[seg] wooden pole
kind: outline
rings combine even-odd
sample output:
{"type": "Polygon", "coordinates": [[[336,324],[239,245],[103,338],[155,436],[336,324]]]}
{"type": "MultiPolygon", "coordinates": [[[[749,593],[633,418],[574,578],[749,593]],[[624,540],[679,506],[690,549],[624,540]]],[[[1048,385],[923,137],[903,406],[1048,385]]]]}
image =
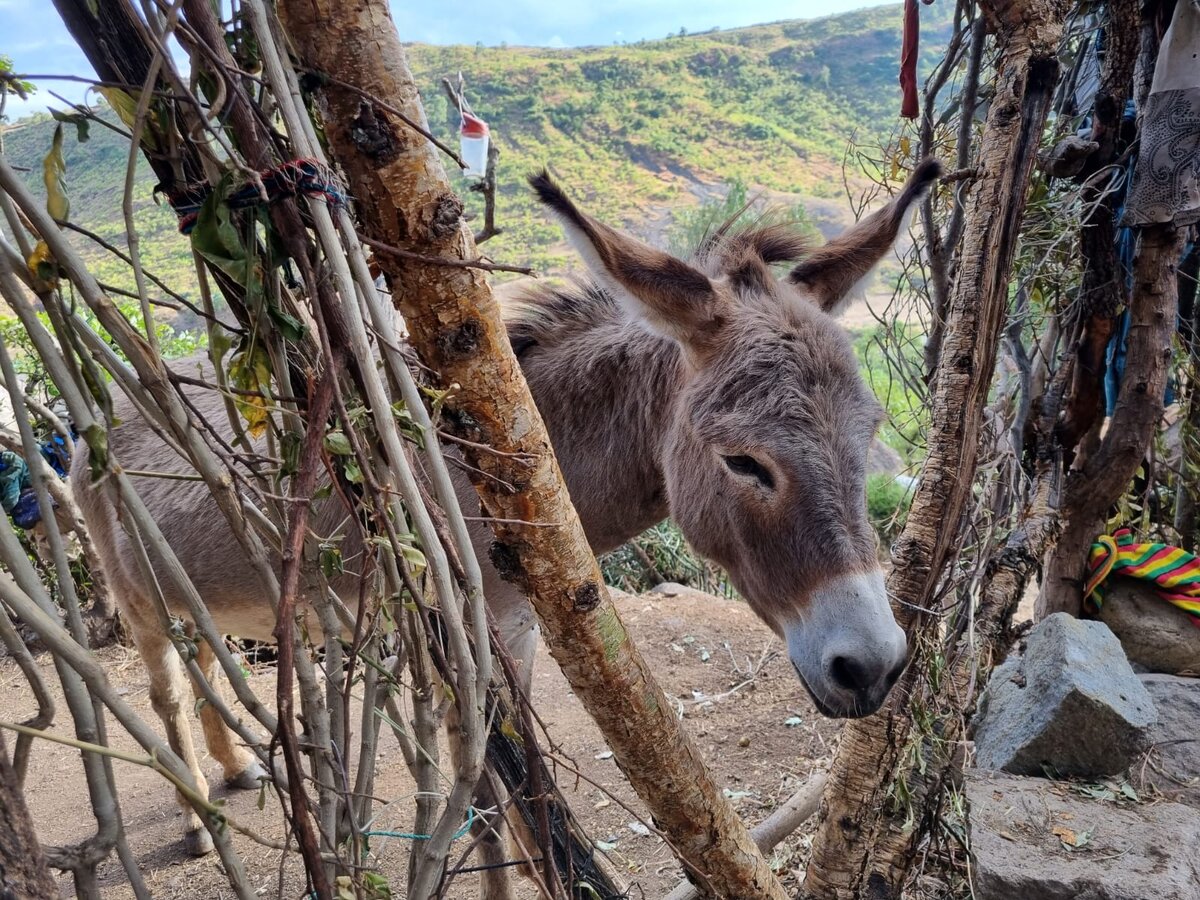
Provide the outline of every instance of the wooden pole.
{"type": "Polygon", "coordinates": [[[627,777],[706,896],[783,899],[786,895],[746,828],[720,790],[618,617],[569,497],[542,422],[507,339],[506,329],[483,272],[460,264],[475,257],[474,241],[434,146],[392,111],[422,124],[427,120],[386,0],[283,0],[277,7],[304,67],[332,76],[321,80],[318,102],[331,153],[346,174],[364,232],[372,241],[435,260],[431,262],[376,252],[409,329],[411,344],[442,386],[458,385],[442,410],[446,425],[455,435],[495,451],[474,453],[470,461],[487,475],[475,483],[486,515],[494,519],[493,565],[531,598],[550,648],[574,690],[598,724],[627,777]]]}
{"type": "Polygon", "coordinates": [[[907,629],[914,657],[888,705],[875,715],[847,724],[832,766],[804,884],[804,896],[825,900],[899,897],[917,828],[905,829],[906,812],[895,799],[893,789],[908,772],[910,743],[927,737],[917,732],[907,701],[923,684],[932,656],[939,649],[939,616],[918,611],[930,608],[945,565],[958,540],[960,522],[972,495],[983,417],[1008,306],[1009,279],[1035,157],[1058,77],[1057,52],[1068,4],[1063,0],[991,0],[981,4],[999,46],[994,95],[985,122],[953,283],[948,300],[945,335],[932,392],[927,460],[902,534],[893,548],[894,567],[888,579],[888,594],[902,601],[896,617],[907,629]]]}

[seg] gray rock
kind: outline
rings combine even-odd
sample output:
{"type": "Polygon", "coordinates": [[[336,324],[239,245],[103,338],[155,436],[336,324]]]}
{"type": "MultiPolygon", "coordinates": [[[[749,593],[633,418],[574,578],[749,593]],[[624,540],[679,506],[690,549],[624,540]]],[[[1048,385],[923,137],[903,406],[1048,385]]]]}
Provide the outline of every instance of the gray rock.
{"type": "Polygon", "coordinates": [[[1144,795],[1159,796],[1200,809],[1200,679],[1157,674],[1139,676],[1153,699],[1158,713],[1158,723],[1150,729],[1151,752],[1145,764],[1133,767],[1134,785],[1144,795]]]}
{"type": "Polygon", "coordinates": [[[1133,579],[1117,578],[1109,588],[1098,616],[1120,639],[1129,661],[1143,666],[1150,671],[1172,674],[1190,673],[1200,675],[1200,631],[1183,611],[1158,597],[1145,583],[1133,579]]]}
{"type": "Polygon", "coordinates": [[[876,437],[868,448],[867,473],[872,474],[884,473],[893,475],[903,471],[905,465],[903,457],[895,450],[876,437]]]}
{"type": "Polygon", "coordinates": [[[695,592],[695,589],[679,583],[667,581],[659,583],[650,589],[649,593],[663,595],[667,597],[676,597],[691,592],[695,592]]]}
{"type": "Polygon", "coordinates": [[[973,856],[974,898],[982,900],[1200,900],[1200,859],[1194,851],[1200,841],[1200,812],[1176,803],[1122,805],[1083,798],[1052,781],[970,770],[966,787],[970,813],[970,842],[973,856]]]}
{"type": "Polygon", "coordinates": [[[1046,618],[1028,634],[1024,655],[1011,657],[995,671],[981,699],[975,734],[976,765],[983,769],[998,769],[1016,774],[1041,775],[1047,768],[1061,775],[1096,776],[1115,775],[1127,769],[1149,744],[1148,729],[1157,720],[1153,701],[1131,668],[1117,639],[1103,623],[1079,620],[1061,613],[1046,618]]]}

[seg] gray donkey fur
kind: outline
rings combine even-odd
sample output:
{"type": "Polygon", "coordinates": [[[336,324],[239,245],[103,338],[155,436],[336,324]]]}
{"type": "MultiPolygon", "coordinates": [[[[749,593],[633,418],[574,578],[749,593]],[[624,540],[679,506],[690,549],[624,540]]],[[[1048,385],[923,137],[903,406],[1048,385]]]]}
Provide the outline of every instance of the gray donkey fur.
{"type": "MultiPolygon", "coordinates": [[[[892,202],[815,251],[784,227],[714,231],[691,264],[674,258],[587,217],[544,173],[530,181],[588,264],[596,281],[576,289],[531,295],[508,311],[510,338],[543,418],[592,548],[605,553],[670,514],[696,550],[721,565],[758,615],[785,640],[795,669],[821,711],[830,716],[862,716],[879,707],[906,660],[906,641],[891,613],[865,508],[865,464],[869,445],[883,413],[860,376],[850,343],[833,316],[846,296],[892,246],[910,205],[938,175],[938,164],[926,160],[892,202]],[[790,272],[778,278],[772,266],[796,262],[790,272]]],[[[275,623],[252,570],[203,484],[144,477],[138,489],[223,632],[270,641],[275,623]]],[[[112,587],[150,674],[151,699],[173,747],[206,789],[191,738],[186,679],[169,637],[163,633],[108,492],[91,484],[83,445],[69,475],[112,587]]],[[[472,535],[485,571],[485,594],[504,636],[528,677],[535,645],[535,622],[526,600],[488,566],[489,529],[477,524],[472,535]]],[[[154,434],[126,398],[115,400],[112,457],[128,469],[186,473],[191,468],[154,434]]],[[[209,706],[199,711],[207,745],[231,785],[256,788],[262,769],[209,706]]],[[[334,586],[351,609],[357,604],[360,546],[339,502],[329,501],[316,508],[311,528],[322,536],[343,533],[348,576],[334,586]]],[[[189,388],[189,398],[212,424],[226,420],[216,392],[189,388]]],[[[187,843],[197,853],[209,846],[198,817],[183,803],[187,843]]],[[[502,869],[483,878],[484,897],[512,896],[502,869]]],[[[198,662],[208,677],[216,675],[213,652],[200,640],[198,662]]],[[[458,477],[460,500],[469,511],[479,506],[467,478],[458,477]]],[[[182,598],[167,594],[172,613],[187,615],[182,598]]],[[[500,849],[484,843],[485,858],[500,859],[500,849]]]]}

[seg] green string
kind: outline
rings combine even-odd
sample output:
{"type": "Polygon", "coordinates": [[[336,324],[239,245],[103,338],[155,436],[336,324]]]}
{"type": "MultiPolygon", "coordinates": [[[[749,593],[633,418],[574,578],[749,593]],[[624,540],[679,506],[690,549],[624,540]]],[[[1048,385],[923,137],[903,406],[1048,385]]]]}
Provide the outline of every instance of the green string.
{"type": "MultiPolygon", "coordinates": [[[[372,830],[361,833],[365,837],[391,837],[417,841],[431,839],[432,835],[383,830],[372,830]]],[[[463,826],[454,833],[452,840],[457,840],[467,834],[475,818],[475,810],[472,806],[468,811],[467,819],[463,826]]],[[[313,892],[306,895],[306,900],[316,900],[317,894],[313,892]]]]}
{"type": "MultiPolygon", "coordinates": [[[[431,839],[433,835],[383,830],[370,830],[362,833],[364,837],[390,837],[418,841],[431,839]]],[[[466,835],[470,829],[475,817],[475,808],[469,808],[467,820],[461,828],[452,836],[452,840],[456,840],[466,835]]]]}

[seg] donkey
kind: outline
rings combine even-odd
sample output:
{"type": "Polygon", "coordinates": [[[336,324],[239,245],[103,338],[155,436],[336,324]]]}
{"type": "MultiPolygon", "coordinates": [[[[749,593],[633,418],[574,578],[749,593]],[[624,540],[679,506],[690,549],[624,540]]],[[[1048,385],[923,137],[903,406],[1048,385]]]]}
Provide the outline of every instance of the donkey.
{"type": "MultiPolygon", "coordinates": [[[[938,176],[938,164],[925,160],[893,201],[814,251],[787,226],[716,229],[690,263],[677,259],[593,219],[578,209],[545,172],[530,181],[586,263],[594,280],[574,288],[527,296],[507,311],[510,340],[546,425],[593,551],[608,552],[670,514],[695,550],[723,567],[756,613],[783,639],[793,666],[818,709],[829,717],[860,717],[878,709],[906,662],[906,638],[892,614],[865,505],[866,452],[884,413],[860,376],[850,342],[834,318],[853,288],[892,247],[910,206],[938,176]]],[[[223,632],[271,641],[274,619],[230,530],[202,483],[148,478],[138,489],[223,632]]],[[[187,682],[108,494],[91,483],[86,449],[81,444],[69,475],[103,566],[150,675],[150,697],[174,749],[206,790],[188,725],[187,682]]],[[[179,473],[188,467],[152,430],[127,399],[115,399],[109,444],[116,459],[129,469],[179,473]]],[[[536,624],[527,600],[485,563],[485,593],[502,635],[528,679],[536,642],[536,624]]],[[[209,705],[199,711],[207,746],[231,786],[254,789],[265,772],[209,705]]],[[[183,802],[186,847],[195,854],[212,847],[196,814],[183,802]]],[[[189,389],[189,399],[210,422],[222,422],[222,399],[214,392],[189,389]]],[[[314,511],[313,530],[332,534],[345,511],[329,500],[314,511]]],[[[510,898],[503,869],[484,873],[483,897],[510,898]]],[[[485,562],[491,535],[485,524],[472,523],[475,550],[485,562]]],[[[498,832],[481,842],[486,864],[504,860],[498,832]]],[[[215,657],[205,641],[199,641],[197,661],[205,676],[215,676],[215,657]]],[[[358,601],[357,578],[333,585],[352,609],[358,601]]],[[[186,617],[186,606],[167,589],[169,611],[186,617]]],[[[462,503],[475,501],[469,481],[457,478],[462,503]]],[[[356,551],[346,543],[342,552],[351,570],[356,551]]]]}

